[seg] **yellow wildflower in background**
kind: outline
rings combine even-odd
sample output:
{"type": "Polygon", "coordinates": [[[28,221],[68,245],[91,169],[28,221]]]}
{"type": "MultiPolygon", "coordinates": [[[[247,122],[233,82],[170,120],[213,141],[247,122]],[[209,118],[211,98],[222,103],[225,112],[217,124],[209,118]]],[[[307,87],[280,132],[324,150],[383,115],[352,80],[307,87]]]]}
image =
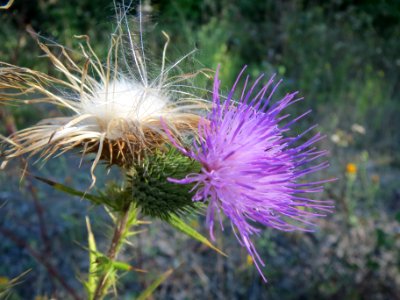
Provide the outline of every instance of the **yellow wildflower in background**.
{"type": "Polygon", "coordinates": [[[349,174],[356,174],[357,172],[357,165],[353,163],[348,163],[346,166],[346,173],[349,174]]]}

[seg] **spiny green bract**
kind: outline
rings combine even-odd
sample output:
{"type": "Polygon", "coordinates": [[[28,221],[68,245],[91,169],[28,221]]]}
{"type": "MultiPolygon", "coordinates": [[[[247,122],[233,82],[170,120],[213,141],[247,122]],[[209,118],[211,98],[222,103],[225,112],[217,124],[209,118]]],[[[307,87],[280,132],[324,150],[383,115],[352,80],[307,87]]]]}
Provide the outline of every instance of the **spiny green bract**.
{"type": "Polygon", "coordinates": [[[128,183],[127,190],[136,204],[143,214],[163,219],[167,219],[172,213],[177,215],[189,212],[193,209],[195,205],[191,199],[193,195],[190,190],[193,186],[183,186],[177,185],[168,181],[168,177],[179,178],[183,178],[188,174],[194,172],[199,171],[200,167],[198,163],[182,155],[174,149],[171,149],[167,152],[159,152],[144,159],[141,164],[131,169],[128,176],[128,183]]]}
{"type": "Polygon", "coordinates": [[[130,169],[127,173],[126,181],[122,185],[112,182],[107,185],[105,191],[101,192],[95,204],[101,203],[106,205],[115,212],[122,212],[126,211],[132,202],[145,215],[162,219],[167,221],[171,214],[179,215],[190,212],[200,204],[192,202],[193,193],[190,192],[192,185],[179,185],[169,182],[167,178],[184,178],[188,173],[199,172],[200,166],[197,162],[179,153],[176,149],[171,148],[165,152],[159,151],[152,155],[144,158],[141,162],[130,169]]]}

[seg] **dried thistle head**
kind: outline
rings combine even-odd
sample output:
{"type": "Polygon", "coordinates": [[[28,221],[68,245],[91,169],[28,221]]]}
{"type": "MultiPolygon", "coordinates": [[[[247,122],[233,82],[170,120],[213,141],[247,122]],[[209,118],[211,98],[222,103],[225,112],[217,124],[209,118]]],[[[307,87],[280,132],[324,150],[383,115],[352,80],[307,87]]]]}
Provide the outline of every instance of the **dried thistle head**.
{"type": "Polygon", "coordinates": [[[69,52],[64,47],[57,45],[62,55],[57,57],[48,47],[39,41],[39,45],[56,69],[62,73],[63,80],[41,72],[0,62],[0,103],[33,103],[44,102],[63,107],[72,112],[70,116],[46,119],[33,126],[16,132],[7,138],[2,137],[5,145],[3,166],[11,159],[26,154],[30,156],[37,154],[44,160],[73,149],[79,149],[83,154],[90,153],[96,154],[91,170],[93,185],[95,181],[94,170],[100,160],[127,168],[147,154],[162,149],[169,141],[163,129],[166,125],[178,140],[188,133],[195,134],[200,113],[208,104],[181,87],[189,87],[182,82],[197,74],[185,74],[174,76],[169,75],[187,55],[170,66],[165,66],[165,58],[169,37],[165,34],[167,40],[164,46],[161,68],[155,78],[150,78],[147,70],[141,33],[138,44],[136,40],[137,36],[131,33],[125,13],[119,20],[116,33],[112,35],[108,54],[104,63],[99,58],[93,50],[87,36],[76,36],[84,41],[80,45],[84,62],[80,64],[74,61],[69,52]],[[126,34],[122,29],[122,22],[126,22],[126,34]]]}

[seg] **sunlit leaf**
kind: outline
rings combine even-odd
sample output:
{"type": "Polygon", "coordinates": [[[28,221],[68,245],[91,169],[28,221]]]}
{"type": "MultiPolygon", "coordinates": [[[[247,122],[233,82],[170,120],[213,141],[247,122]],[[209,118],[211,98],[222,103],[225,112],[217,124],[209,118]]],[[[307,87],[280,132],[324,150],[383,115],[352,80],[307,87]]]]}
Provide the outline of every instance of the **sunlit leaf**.
{"type": "Polygon", "coordinates": [[[144,273],[148,272],[146,271],[145,270],[132,267],[130,264],[124,262],[118,261],[113,261],[112,264],[114,268],[119,270],[126,271],[134,271],[144,273]]]}
{"type": "MultiPolygon", "coordinates": [[[[24,276],[31,271],[30,269],[22,273],[16,277],[12,279],[8,279],[7,277],[3,277],[0,284],[0,299],[7,299],[12,296],[12,288],[17,285],[20,284],[24,276]]],[[[13,299],[15,298],[11,298],[9,299],[13,299]]]]}
{"type": "Polygon", "coordinates": [[[182,220],[178,216],[171,214],[170,218],[166,221],[175,228],[179,230],[189,236],[199,241],[220,254],[227,256],[224,252],[212,244],[208,239],[182,220]]]}

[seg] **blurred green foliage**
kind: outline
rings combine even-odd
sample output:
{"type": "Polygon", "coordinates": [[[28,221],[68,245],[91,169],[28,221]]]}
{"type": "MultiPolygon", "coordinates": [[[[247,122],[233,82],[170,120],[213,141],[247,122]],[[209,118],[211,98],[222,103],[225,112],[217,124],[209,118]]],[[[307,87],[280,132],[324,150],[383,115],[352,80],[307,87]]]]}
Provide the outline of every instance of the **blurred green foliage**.
{"type": "MultiPolygon", "coordinates": [[[[173,62],[196,47],[195,62],[191,59],[184,68],[194,70],[193,64],[215,69],[221,63],[221,76],[224,88],[228,88],[243,65],[249,65],[253,78],[264,71],[268,75],[275,73],[284,78],[285,91],[299,89],[306,98],[306,105],[316,109],[322,125],[332,131],[336,128],[345,128],[357,123],[367,127],[368,134],[364,138],[361,146],[394,152],[400,140],[399,122],[400,105],[398,105],[400,56],[400,2],[394,0],[376,1],[352,1],[348,0],[316,1],[295,0],[291,1],[251,1],[247,0],[231,1],[194,1],[182,0],[174,1],[146,1],[142,3],[144,15],[149,20],[146,25],[146,39],[148,48],[157,61],[161,56],[164,41],[161,34],[162,29],[172,37],[168,57],[173,62]]],[[[36,0],[32,1],[16,1],[9,10],[0,11],[0,20],[2,27],[0,34],[0,60],[53,73],[55,72],[47,59],[40,57],[40,50],[26,31],[32,29],[46,40],[59,43],[77,51],[77,42],[72,36],[88,34],[99,57],[105,57],[109,44],[110,34],[115,26],[114,5],[111,0],[88,1],[36,0]]]]}

